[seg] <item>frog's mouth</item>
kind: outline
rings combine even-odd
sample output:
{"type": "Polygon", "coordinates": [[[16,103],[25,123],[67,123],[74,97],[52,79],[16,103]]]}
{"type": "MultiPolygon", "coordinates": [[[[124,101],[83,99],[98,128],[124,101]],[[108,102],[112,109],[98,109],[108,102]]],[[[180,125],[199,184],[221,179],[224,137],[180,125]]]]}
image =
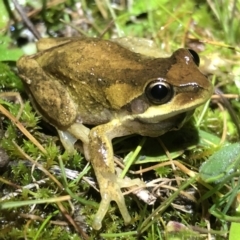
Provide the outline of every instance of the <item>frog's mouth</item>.
{"type": "Polygon", "coordinates": [[[190,111],[178,114],[160,121],[158,122],[154,122],[154,123],[149,119],[135,119],[132,123],[131,121],[127,123],[126,124],[128,129],[132,129],[130,131],[134,133],[137,133],[143,136],[156,137],[157,137],[169,131],[179,130],[184,124],[192,115],[194,111],[195,110],[190,110],[190,111]]]}

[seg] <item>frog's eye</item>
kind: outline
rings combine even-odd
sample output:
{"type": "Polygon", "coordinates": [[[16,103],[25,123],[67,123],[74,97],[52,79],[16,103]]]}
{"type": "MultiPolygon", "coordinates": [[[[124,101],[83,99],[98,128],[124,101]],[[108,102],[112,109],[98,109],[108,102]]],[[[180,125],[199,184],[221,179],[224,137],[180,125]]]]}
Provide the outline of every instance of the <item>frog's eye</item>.
{"type": "Polygon", "coordinates": [[[200,60],[199,56],[194,50],[190,49],[188,49],[192,56],[194,62],[198,67],[200,64],[200,60]]]}
{"type": "Polygon", "coordinates": [[[151,81],[147,86],[145,90],[146,95],[150,102],[151,102],[158,105],[163,104],[167,102],[171,99],[173,95],[173,91],[172,87],[168,83],[160,81],[151,81]]]}

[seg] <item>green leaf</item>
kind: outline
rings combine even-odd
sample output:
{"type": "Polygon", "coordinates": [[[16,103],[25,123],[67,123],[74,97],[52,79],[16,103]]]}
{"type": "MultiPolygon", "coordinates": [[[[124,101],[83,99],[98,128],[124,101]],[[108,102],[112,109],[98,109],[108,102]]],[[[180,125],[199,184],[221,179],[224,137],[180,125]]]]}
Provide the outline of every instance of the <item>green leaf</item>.
{"type": "Polygon", "coordinates": [[[9,19],[9,15],[7,9],[6,4],[4,4],[4,1],[0,1],[0,30],[7,27],[7,26],[9,19]]]}
{"type": "Polygon", "coordinates": [[[11,44],[11,40],[10,37],[2,35],[0,35],[0,61],[16,61],[23,55],[23,51],[21,49],[12,47],[10,49],[11,44]]]}
{"type": "Polygon", "coordinates": [[[240,235],[240,223],[238,223],[232,222],[230,228],[229,236],[229,240],[238,240],[240,235]]]}
{"type": "Polygon", "coordinates": [[[235,143],[230,145],[222,147],[221,149],[216,152],[205,162],[204,162],[200,168],[200,177],[206,182],[212,182],[219,183],[224,181],[232,173],[238,168],[240,161],[240,143],[235,143]]]}

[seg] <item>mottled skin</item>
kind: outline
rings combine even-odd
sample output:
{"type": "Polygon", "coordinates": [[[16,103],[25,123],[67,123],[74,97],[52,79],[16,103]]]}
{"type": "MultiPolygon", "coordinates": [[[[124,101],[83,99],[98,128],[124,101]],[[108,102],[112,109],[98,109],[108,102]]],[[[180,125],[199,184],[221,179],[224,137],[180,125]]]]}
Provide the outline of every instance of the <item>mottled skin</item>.
{"type": "Polygon", "coordinates": [[[139,134],[145,136],[158,136],[168,131],[178,129],[195,108],[210,98],[212,91],[212,86],[205,76],[200,72],[190,52],[185,49],[180,49],[174,52],[171,57],[165,58],[153,57],[154,52],[159,55],[159,50],[144,40],[126,38],[109,41],[93,38],[61,38],[57,39],[42,39],[39,43],[40,52],[34,55],[22,57],[17,63],[19,74],[22,78],[32,103],[40,114],[57,129],[66,150],[73,151],[73,146],[68,137],[72,135],[83,142],[85,156],[92,163],[98,182],[102,199],[93,223],[94,229],[100,229],[102,221],[112,200],[117,203],[125,222],[129,223],[131,219],[120,188],[143,184],[139,179],[129,180],[119,179],[115,174],[113,158],[113,151],[111,142],[112,138],[133,134],[139,134]],[[165,100],[157,103],[151,99],[152,92],[147,90],[152,83],[167,84],[169,93],[165,100]],[[153,52],[150,54],[146,54],[148,47],[153,52]],[[84,124],[94,126],[90,130],[84,124]]]}

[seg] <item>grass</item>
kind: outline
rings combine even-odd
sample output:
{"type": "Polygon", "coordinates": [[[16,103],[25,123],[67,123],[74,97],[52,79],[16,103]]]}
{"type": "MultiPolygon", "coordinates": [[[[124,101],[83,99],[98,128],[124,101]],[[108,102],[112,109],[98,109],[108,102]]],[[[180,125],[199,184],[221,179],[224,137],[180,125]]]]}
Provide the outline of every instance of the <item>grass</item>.
{"type": "Polygon", "coordinates": [[[22,31],[26,28],[19,13],[6,1],[0,3],[0,11],[2,18],[0,22],[0,91],[1,132],[0,150],[6,152],[10,162],[8,167],[1,169],[0,184],[0,217],[1,221],[0,232],[0,239],[147,239],[205,239],[211,235],[218,239],[236,239],[239,234],[239,212],[238,151],[225,171],[226,162],[231,154],[224,146],[240,141],[238,131],[240,106],[239,101],[239,39],[240,35],[239,20],[240,5],[238,1],[198,1],[170,1],[166,0],[156,1],[118,1],[122,4],[113,4],[113,1],[61,1],[27,1],[22,7],[35,28],[39,30],[40,35],[53,37],[74,36],[100,37],[106,39],[122,36],[142,37],[154,40],[164,54],[169,54],[181,47],[192,48],[200,51],[201,69],[207,75],[217,89],[221,89],[225,100],[214,94],[210,102],[196,109],[193,118],[181,130],[169,133],[155,139],[137,136],[114,139],[114,153],[120,158],[126,167],[122,174],[132,178],[141,178],[146,182],[148,195],[156,201],[154,205],[146,204],[134,194],[127,194],[125,198],[132,220],[130,225],[125,226],[116,205],[112,203],[103,223],[103,228],[99,231],[92,230],[91,224],[98,207],[100,196],[94,188],[98,188],[93,170],[78,150],[72,156],[65,152],[54,129],[39,116],[32,107],[16,72],[16,62],[23,52],[34,52],[34,47],[30,36],[27,40],[22,31]],[[230,173],[229,178],[219,179],[219,182],[209,182],[199,170],[200,166],[210,158],[217,162],[215,172],[223,174],[230,173]],[[227,153],[218,162],[213,155],[222,149],[227,153]],[[70,169],[65,174],[63,169],[70,169]]]}

